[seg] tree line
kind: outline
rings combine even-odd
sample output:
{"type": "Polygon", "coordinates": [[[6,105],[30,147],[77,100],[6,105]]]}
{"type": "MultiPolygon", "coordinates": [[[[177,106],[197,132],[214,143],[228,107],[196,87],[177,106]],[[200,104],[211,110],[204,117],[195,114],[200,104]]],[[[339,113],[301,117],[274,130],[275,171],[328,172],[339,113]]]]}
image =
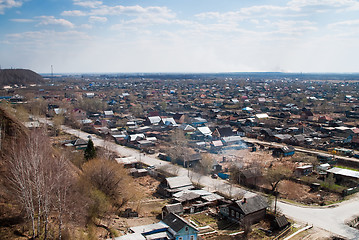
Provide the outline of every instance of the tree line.
{"type": "Polygon", "coordinates": [[[22,233],[32,239],[72,239],[79,237],[80,231],[76,232],[76,229],[80,229],[87,234],[87,238],[96,238],[94,233],[90,233],[91,226],[99,226],[101,221],[106,218],[112,213],[117,212],[125,204],[136,197],[136,192],[131,185],[131,178],[123,167],[115,161],[108,158],[106,154],[96,151],[91,140],[86,151],[81,153],[83,160],[78,168],[73,162],[74,158],[79,157],[78,153],[54,148],[51,144],[51,140],[47,135],[46,130],[33,130],[20,140],[13,144],[6,158],[6,170],[7,187],[18,207],[24,213],[26,225],[22,233]]]}

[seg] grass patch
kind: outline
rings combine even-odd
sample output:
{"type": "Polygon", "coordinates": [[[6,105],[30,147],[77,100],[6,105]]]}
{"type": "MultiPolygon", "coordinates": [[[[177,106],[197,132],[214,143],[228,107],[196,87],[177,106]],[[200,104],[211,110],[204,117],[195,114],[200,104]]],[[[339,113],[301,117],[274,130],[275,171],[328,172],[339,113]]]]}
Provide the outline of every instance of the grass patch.
{"type": "Polygon", "coordinates": [[[359,172],[358,171],[358,170],[359,169],[350,167],[339,165],[335,165],[335,167],[343,169],[351,170],[359,172]]]}
{"type": "Polygon", "coordinates": [[[333,191],[340,194],[341,192],[342,194],[342,191],[346,189],[345,187],[335,184],[331,184],[327,182],[323,181],[325,182],[323,182],[320,184],[323,189],[327,189],[331,191],[333,191]]]}
{"type": "Polygon", "coordinates": [[[216,223],[216,220],[212,217],[204,213],[199,213],[201,214],[196,214],[191,216],[191,219],[196,222],[199,226],[206,226],[211,224],[216,223]]]}

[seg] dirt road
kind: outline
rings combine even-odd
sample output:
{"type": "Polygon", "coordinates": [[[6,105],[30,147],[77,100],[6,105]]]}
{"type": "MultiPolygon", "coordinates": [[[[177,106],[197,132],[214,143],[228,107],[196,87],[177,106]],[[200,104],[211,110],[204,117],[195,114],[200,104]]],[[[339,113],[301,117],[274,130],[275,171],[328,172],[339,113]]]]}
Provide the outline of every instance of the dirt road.
{"type": "MultiPolygon", "coordinates": [[[[313,225],[350,239],[359,239],[359,231],[345,225],[345,222],[355,216],[359,216],[359,194],[357,196],[347,201],[341,203],[333,207],[307,207],[290,204],[283,202],[279,202],[278,205],[279,209],[286,215],[293,219],[313,225]]],[[[228,183],[229,182],[219,179],[213,179],[209,177],[198,174],[178,166],[173,165],[168,162],[160,160],[153,155],[144,155],[134,149],[118,145],[112,142],[106,142],[95,135],[91,135],[87,133],[64,126],[61,127],[63,131],[87,140],[90,135],[96,147],[97,146],[105,146],[116,152],[122,156],[133,156],[148,165],[152,165],[174,174],[182,176],[186,175],[189,176],[194,183],[198,183],[207,190],[212,191],[217,191],[227,195],[233,198],[254,195],[255,193],[248,191],[228,183]]]]}

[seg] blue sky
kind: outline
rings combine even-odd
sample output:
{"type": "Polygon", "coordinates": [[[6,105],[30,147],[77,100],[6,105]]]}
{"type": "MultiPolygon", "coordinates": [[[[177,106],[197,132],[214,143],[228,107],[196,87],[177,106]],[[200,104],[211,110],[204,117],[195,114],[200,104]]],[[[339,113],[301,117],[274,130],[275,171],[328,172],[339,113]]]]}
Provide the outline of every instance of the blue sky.
{"type": "Polygon", "coordinates": [[[359,72],[357,60],[359,53],[359,2],[354,0],[220,0],[108,0],[0,0],[0,64],[2,68],[27,68],[42,73],[49,73],[53,64],[54,72],[63,73],[96,72],[238,72],[261,71],[304,72],[359,72]]]}

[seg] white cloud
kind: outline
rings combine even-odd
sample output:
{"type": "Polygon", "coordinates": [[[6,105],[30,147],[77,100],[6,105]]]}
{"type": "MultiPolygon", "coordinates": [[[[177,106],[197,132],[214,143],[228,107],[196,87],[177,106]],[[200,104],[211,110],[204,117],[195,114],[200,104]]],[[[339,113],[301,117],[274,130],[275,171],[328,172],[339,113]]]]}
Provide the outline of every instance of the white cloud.
{"type": "Polygon", "coordinates": [[[34,20],[32,19],[10,19],[10,21],[22,23],[34,22],[34,20]]]}
{"type": "Polygon", "coordinates": [[[326,7],[331,8],[329,7],[334,7],[334,8],[350,6],[354,4],[355,4],[356,1],[352,0],[291,0],[288,4],[288,6],[299,8],[308,7],[322,7],[320,8],[326,7]]]}
{"type": "Polygon", "coordinates": [[[339,29],[343,27],[358,27],[359,25],[359,19],[355,19],[357,20],[350,20],[344,21],[333,23],[328,25],[328,28],[333,29],[339,29]]]}
{"type": "Polygon", "coordinates": [[[88,24],[82,24],[78,27],[81,29],[91,29],[94,27],[92,25],[88,24]]]}
{"type": "MultiPolygon", "coordinates": [[[[122,19],[120,24],[116,24],[112,29],[117,28],[121,25],[125,24],[129,24],[133,25],[135,24],[145,26],[157,24],[171,24],[169,23],[181,24],[181,21],[176,19],[176,14],[166,7],[156,7],[158,6],[143,7],[138,5],[130,6],[126,6],[120,5],[112,6],[102,5],[98,4],[88,11],[73,10],[69,11],[65,11],[60,14],[66,16],[90,16],[89,20],[91,23],[96,22],[106,22],[108,19],[104,16],[120,16],[122,19]]],[[[78,0],[76,3],[80,3],[78,0]]]]}
{"type": "Polygon", "coordinates": [[[143,7],[138,5],[132,6],[124,6],[120,5],[114,6],[108,6],[104,5],[96,9],[94,9],[88,14],[93,15],[120,15],[137,16],[144,15],[151,16],[155,16],[165,18],[174,18],[175,14],[170,10],[166,7],[143,7]]]}
{"type": "MultiPolygon", "coordinates": [[[[348,39],[352,38],[356,40],[358,39],[359,33],[359,19],[354,19],[356,20],[351,20],[343,21],[332,23],[327,25],[327,28],[335,32],[335,37],[343,39],[348,39]]],[[[337,41],[341,41],[343,40],[339,40],[337,41]]]]}
{"type": "Polygon", "coordinates": [[[306,32],[310,31],[314,31],[318,29],[313,22],[307,21],[288,21],[280,20],[280,21],[269,23],[276,28],[275,33],[285,34],[292,35],[302,35],[306,32]]]}
{"type": "Polygon", "coordinates": [[[4,14],[5,13],[5,9],[9,9],[11,8],[18,7],[22,6],[23,2],[24,1],[10,0],[0,0],[0,14],[4,14]]]}
{"type": "Polygon", "coordinates": [[[89,18],[89,22],[92,23],[96,22],[100,22],[102,23],[107,22],[108,19],[105,17],[94,16],[90,16],[89,18]]]}
{"type": "Polygon", "coordinates": [[[195,15],[199,20],[207,20],[205,19],[213,20],[217,20],[221,22],[240,22],[246,20],[252,21],[253,19],[258,20],[259,17],[263,19],[267,17],[293,17],[301,15],[299,8],[290,7],[286,6],[264,5],[259,5],[245,8],[242,8],[237,11],[230,11],[222,13],[218,12],[206,12],[195,15]]]}
{"type": "Polygon", "coordinates": [[[88,14],[82,11],[78,10],[71,10],[69,11],[65,11],[61,13],[61,15],[66,16],[87,16],[88,14]]]}
{"type": "Polygon", "coordinates": [[[86,1],[78,0],[74,0],[74,5],[76,5],[88,8],[96,8],[102,5],[104,3],[101,1],[86,1]]]}
{"type": "Polygon", "coordinates": [[[257,5],[259,6],[254,6],[246,8],[242,8],[240,11],[241,14],[250,15],[262,13],[261,14],[271,15],[271,14],[287,12],[289,10],[293,10],[291,11],[299,10],[296,8],[290,8],[286,6],[282,7],[284,6],[266,5],[257,5]]]}
{"type": "Polygon", "coordinates": [[[30,31],[21,33],[9,34],[6,35],[6,39],[9,39],[12,44],[24,44],[31,45],[35,47],[45,43],[52,45],[61,43],[62,44],[67,44],[69,40],[71,43],[75,42],[90,39],[88,35],[82,32],[76,31],[71,31],[59,32],[51,30],[46,30],[42,31],[30,31]]]}
{"type": "Polygon", "coordinates": [[[40,21],[38,25],[60,25],[65,27],[74,28],[74,24],[67,20],[63,19],[58,19],[53,16],[41,16],[37,17],[40,21]]]}

